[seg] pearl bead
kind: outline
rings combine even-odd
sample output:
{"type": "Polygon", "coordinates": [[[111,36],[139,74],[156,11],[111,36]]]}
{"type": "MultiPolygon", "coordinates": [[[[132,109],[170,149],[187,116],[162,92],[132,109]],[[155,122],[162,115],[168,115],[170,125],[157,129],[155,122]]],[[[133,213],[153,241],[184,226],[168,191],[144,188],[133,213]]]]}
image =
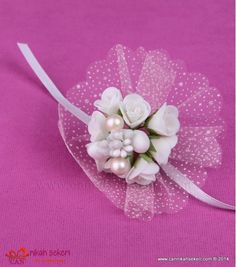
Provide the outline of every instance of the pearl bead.
{"type": "Polygon", "coordinates": [[[146,133],[142,131],[138,130],[135,130],[132,142],[133,146],[135,152],[140,153],[144,153],[149,149],[150,145],[150,141],[146,133]]]}
{"type": "Polygon", "coordinates": [[[111,171],[115,174],[119,176],[119,175],[123,175],[127,173],[130,169],[131,168],[130,163],[128,159],[125,159],[120,157],[118,158],[113,158],[111,161],[111,171]]]}
{"type": "Polygon", "coordinates": [[[114,131],[121,130],[124,126],[124,122],[121,116],[120,116],[116,114],[114,115],[112,115],[107,118],[105,122],[105,126],[107,131],[114,131]]]}

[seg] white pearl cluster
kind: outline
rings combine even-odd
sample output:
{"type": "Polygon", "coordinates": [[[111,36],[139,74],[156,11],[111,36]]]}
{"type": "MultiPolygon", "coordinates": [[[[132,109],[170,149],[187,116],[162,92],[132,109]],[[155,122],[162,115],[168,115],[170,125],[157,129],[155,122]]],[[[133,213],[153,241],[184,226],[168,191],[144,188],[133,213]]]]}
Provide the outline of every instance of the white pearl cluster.
{"type": "Polygon", "coordinates": [[[122,117],[118,114],[113,114],[106,117],[102,114],[98,112],[94,112],[92,116],[91,122],[89,126],[89,130],[93,135],[92,142],[87,146],[87,150],[90,156],[94,158],[98,167],[102,160],[104,165],[103,168],[115,174],[120,177],[124,178],[124,174],[126,176],[131,169],[131,164],[129,156],[132,156],[133,153],[137,153],[139,154],[144,153],[149,150],[150,145],[150,141],[147,133],[141,130],[137,130],[124,128],[125,127],[125,123],[122,117]],[[97,139],[99,141],[94,141],[97,139]]]}
{"type": "Polygon", "coordinates": [[[125,174],[130,170],[131,166],[130,167],[130,162],[127,158],[127,156],[131,154],[133,151],[132,139],[133,135],[133,131],[128,129],[123,129],[124,125],[124,121],[122,117],[118,114],[114,114],[106,118],[105,125],[106,130],[110,133],[106,139],[108,143],[110,158],[111,156],[110,164],[110,168],[113,173],[119,176],[121,176],[125,174]]]}
{"type": "Polygon", "coordinates": [[[133,152],[133,147],[132,143],[133,131],[124,129],[124,130],[117,131],[110,133],[110,134],[107,139],[109,143],[110,155],[112,157],[118,158],[116,157],[126,158],[129,154],[133,152]]]}

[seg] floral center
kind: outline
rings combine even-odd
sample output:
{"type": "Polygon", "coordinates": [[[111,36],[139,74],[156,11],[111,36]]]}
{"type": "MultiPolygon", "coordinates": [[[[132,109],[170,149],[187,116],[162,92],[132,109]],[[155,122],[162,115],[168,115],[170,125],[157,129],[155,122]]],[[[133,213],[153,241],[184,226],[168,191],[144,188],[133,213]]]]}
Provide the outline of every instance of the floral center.
{"type": "Polygon", "coordinates": [[[133,147],[132,143],[133,131],[131,130],[120,130],[122,131],[117,131],[110,133],[107,139],[109,147],[109,153],[111,157],[120,157],[125,158],[133,152],[133,147]]]}

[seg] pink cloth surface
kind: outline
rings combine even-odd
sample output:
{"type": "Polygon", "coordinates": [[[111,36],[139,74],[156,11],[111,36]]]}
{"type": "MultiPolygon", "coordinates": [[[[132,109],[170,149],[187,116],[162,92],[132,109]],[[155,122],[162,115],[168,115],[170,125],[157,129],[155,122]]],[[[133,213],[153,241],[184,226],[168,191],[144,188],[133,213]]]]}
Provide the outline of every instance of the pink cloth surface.
{"type": "Polygon", "coordinates": [[[87,67],[93,61],[103,59],[109,49],[118,42],[134,49],[142,45],[147,49],[165,48],[173,58],[184,60],[189,71],[200,72],[207,76],[211,84],[221,91],[224,101],[222,115],[228,127],[222,144],[223,160],[221,168],[209,170],[209,176],[203,189],[211,195],[227,203],[234,203],[235,188],[234,183],[234,0],[228,0],[147,0],[85,1],[47,0],[35,1],[25,0],[11,1],[1,0],[0,5],[0,112],[0,159],[0,200],[1,204],[0,235],[0,266],[12,266],[5,254],[12,249],[17,251],[20,247],[30,250],[68,250],[70,255],[63,256],[28,256],[24,266],[57,266],[56,259],[64,260],[63,266],[93,267],[134,266],[138,267],[157,266],[235,266],[234,243],[234,213],[208,206],[190,197],[189,203],[185,209],[177,214],[156,216],[151,222],[136,221],[128,218],[96,189],[68,152],[60,136],[57,126],[58,115],[57,106],[27,65],[16,45],[16,41],[28,43],[47,72],[63,93],[79,81],[84,80],[87,67]],[[178,262],[169,261],[160,262],[157,257],[212,257],[214,256],[228,256],[230,261],[178,262]],[[55,262],[36,262],[37,259],[51,259],[55,262]]]}

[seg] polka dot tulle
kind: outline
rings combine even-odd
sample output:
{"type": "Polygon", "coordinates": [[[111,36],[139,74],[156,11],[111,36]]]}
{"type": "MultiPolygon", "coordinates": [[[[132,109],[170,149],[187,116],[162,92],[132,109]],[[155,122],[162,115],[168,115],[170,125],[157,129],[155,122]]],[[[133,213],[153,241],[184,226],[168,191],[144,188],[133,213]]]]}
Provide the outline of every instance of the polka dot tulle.
{"type": "MultiPolygon", "coordinates": [[[[79,83],[67,92],[67,98],[74,104],[90,115],[95,109],[93,104],[107,87],[113,86],[119,88],[124,96],[129,93],[136,92],[141,95],[150,103],[153,113],[165,102],[175,105],[179,110],[179,116],[181,128],[178,134],[178,144],[172,151],[169,162],[176,167],[199,187],[203,186],[207,176],[206,167],[217,167],[221,162],[221,149],[217,140],[224,130],[224,124],[220,117],[222,102],[221,96],[218,90],[210,86],[206,78],[201,74],[187,72],[183,62],[171,60],[166,52],[161,50],[147,51],[143,48],[138,48],[135,52],[122,45],[117,45],[109,51],[106,59],[94,63],[88,68],[86,81],[79,83]]],[[[101,191],[119,208],[123,210],[128,217],[149,220],[156,214],[169,213],[175,213],[183,209],[188,201],[188,194],[161,171],[157,175],[156,182],[147,186],[141,186],[137,184],[128,185],[124,180],[110,173],[98,172],[94,160],[88,156],[85,145],[89,142],[89,136],[86,125],[59,105],[59,128],[64,141],[71,154],[97,188],[101,191]]]]}

